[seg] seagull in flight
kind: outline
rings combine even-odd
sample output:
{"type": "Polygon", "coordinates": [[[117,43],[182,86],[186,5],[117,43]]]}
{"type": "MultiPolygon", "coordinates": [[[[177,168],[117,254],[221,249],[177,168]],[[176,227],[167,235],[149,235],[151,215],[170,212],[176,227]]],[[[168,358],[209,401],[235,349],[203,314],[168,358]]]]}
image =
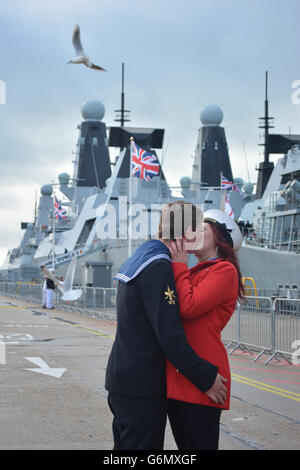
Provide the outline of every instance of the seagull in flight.
{"type": "Polygon", "coordinates": [[[80,32],[79,25],[76,25],[74,29],[73,34],[72,40],[76,55],[73,59],[68,61],[68,63],[77,64],[83,64],[88,67],[97,70],[102,71],[106,71],[105,69],[97,65],[93,64],[83,49],[80,37],[80,32]]]}

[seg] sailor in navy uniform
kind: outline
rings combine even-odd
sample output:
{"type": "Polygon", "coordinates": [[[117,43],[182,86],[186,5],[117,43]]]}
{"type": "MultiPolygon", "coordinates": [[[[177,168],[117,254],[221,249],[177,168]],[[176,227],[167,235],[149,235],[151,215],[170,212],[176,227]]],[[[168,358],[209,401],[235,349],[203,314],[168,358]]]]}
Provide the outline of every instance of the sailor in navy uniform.
{"type": "Polygon", "coordinates": [[[174,279],[171,264],[171,255],[167,246],[159,240],[150,240],[143,243],[123,265],[115,277],[119,280],[117,295],[117,329],[115,339],[107,365],[105,387],[108,391],[108,403],[114,417],[113,422],[114,450],[159,450],[163,449],[167,410],[166,387],[166,358],[202,391],[215,390],[219,379],[218,401],[225,399],[226,388],[220,381],[217,367],[198,357],[187,342],[180,318],[174,279]]]}

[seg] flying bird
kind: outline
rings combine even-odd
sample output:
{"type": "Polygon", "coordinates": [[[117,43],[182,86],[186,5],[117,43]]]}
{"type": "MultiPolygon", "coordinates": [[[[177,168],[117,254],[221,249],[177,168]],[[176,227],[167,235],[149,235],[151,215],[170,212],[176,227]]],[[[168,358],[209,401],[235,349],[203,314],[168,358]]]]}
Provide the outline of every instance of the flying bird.
{"type": "Polygon", "coordinates": [[[97,70],[102,71],[106,71],[105,69],[99,66],[92,63],[90,59],[86,54],[82,46],[81,40],[80,37],[80,32],[79,25],[76,25],[74,29],[72,41],[76,54],[75,58],[72,59],[68,61],[68,63],[77,64],[83,64],[88,67],[97,70]]]}
{"type": "Polygon", "coordinates": [[[54,275],[46,266],[42,265],[41,270],[44,276],[53,280],[53,281],[57,286],[59,290],[63,293],[62,300],[67,301],[73,301],[78,299],[82,294],[82,289],[72,289],[72,286],[74,277],[76,262],[77,255],[75,254],[72,259],[68,267],[65,278],[64,282],[59,281],[54,275]]]}

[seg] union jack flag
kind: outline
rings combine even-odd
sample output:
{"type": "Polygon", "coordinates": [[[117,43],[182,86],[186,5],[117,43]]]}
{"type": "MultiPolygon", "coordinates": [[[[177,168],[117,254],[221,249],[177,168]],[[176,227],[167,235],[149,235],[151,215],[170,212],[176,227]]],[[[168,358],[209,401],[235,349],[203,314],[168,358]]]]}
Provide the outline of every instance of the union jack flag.
{"type": "Polygon", "coordinates": [[[242,191],[232,182],[222,175],[221,184],[221,188],[227,190],[231,190],[236,191],[241,195],[242,195],[242,191]]]}
{"type": "Polygon", "coordinates": [[[148,182],[154,175],[158,175],[160,167],[159,166],[159,161],[155,155],[141,148],[132,141],[131,153],[132,169],[132,176],[135,176],[148,182]]]}
{"type": "Polygon", "coordinates": [[[61,220],[65,220],[67,219],[66,214],[66,210],[62,208],[60,203],[57,199],[55,195],[54,196],[54,215],[56,219],[61,220]]]}

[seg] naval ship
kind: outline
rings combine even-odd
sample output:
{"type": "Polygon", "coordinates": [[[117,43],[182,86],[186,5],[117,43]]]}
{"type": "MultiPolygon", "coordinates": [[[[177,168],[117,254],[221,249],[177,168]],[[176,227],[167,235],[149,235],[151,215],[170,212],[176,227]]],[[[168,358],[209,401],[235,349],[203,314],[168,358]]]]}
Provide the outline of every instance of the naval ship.
{"type": "Polygon", "coordinates": [[[249,201],[243,208],[240,219],[244,221],[250,221],[251,227],[247,227],[239,257],[243,275],[252,279],[250,286],[252,292],[257,292],[253,287],[258,286],[262,295],[279,295],[291,298],[300,298],[300,135],[290,134],[275,134],[268,132],[273,126],[273,118],[269,116],[268,89],[268,75],[266,71],[265,100],[265,112],[264,117],[260,118],[260,128],[264,129],[264,148],[264,160],[259,166],[255,200],[249,201]],[[275,164],[269,160],[271,154],[280,154],[281,156],[275,164]]]}
{"type": "MultiPolygon", "coordinates": [[[[125,109],[125,93],[122,87],[120,110],[116,111],[118,126],[106,126],[104,121],[105,109],[100,100],[86,100],[81,107],[82,122],[78,125],[78,137],[75,154],[73,176],[63,173],[58,176],[58,183],[41,185],[39,202],[34,222],[21,222],[23,236],[20,245],[9,251],[0,270],[0,280],[31,282],[41,279],[40,266],[54,267],[57,277],[64,276],[69,263],[76,252],[77,258],[77,267],[74,280],[74,285],[101,287],[114,287],[113,278],[120,266],[143,241],[157,236],[160,211],[163,204],[179,199],[203,205],[204,210],[220,207],[222,193],[220,174],[235,183],[241,191],[228,191],[229,202],[236,220],[251,226],[244,233],[245,237],[239,256],[243,277],[251,280],[253,288],[277,290],[280,286],[293,291],[293,296],[297,296],[300,280],[299,259],[300,191],[300,136],[269,134],[270,123],[267,94],[265,104],[265,115],[262,119],[265,132],[265,159],[259,166],[256,194],[252,183],[233,177],[225,131],[221,125],[224,116],[221,108],[216,105],[206,106],[200,114],[201,125],[197,134],[191,176],[183,176],[178,187],[173,187],[168,184],[162,167],[163,155],[160,164],[159,173],[148,181],[130,177],[131,157],[131,138],[142,148],[156,155],[159,150],[163,153],[165,129],[132,127],[128,126],[130,112],[125,109]],[[54,215],[54,196],[59,202],[59,206],[67,215],[56,221],[54,215]],[[128,242],[128,228],[130,224],[135,225],[137,235],[128,242]],[[283,154],[275,166],[269,160],[269,154],[283,154]],[[118,156],[112,161],[110,149],[117,149],[118,156]],[[129,200],[136,209],[136,213],[129,213],[129,200]],[[175,188],[181,195],[177,198],[172,192],[175,188]]],[[[190,258],[190,266],[196,261],[190,258]]]]}

